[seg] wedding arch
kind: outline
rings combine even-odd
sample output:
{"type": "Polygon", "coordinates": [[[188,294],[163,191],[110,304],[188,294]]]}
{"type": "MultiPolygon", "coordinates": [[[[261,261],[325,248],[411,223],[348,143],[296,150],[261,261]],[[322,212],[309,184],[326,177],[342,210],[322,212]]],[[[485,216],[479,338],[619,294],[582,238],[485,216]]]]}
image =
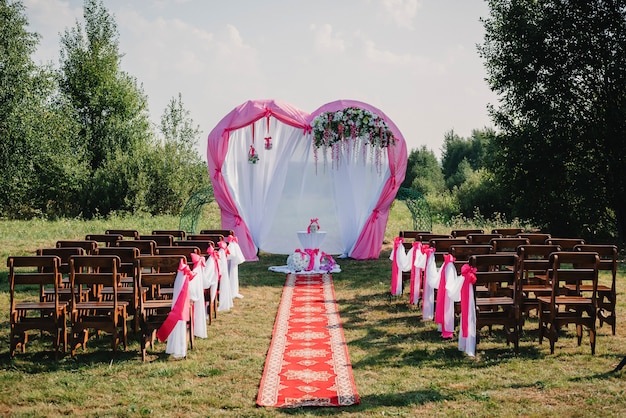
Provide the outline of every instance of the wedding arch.
{"type": "Polygon", "coordinates": [[[327,233],[320,249],[330,254],[359,259],[377,258],[381,250],[390,207],[404,178],[407,164],[407,151],[404,139],[398,128],[382,111],[368,104],[351,100],[340,100],[326,104],[309,114],[286,103],[274,100],[250,100],[235,108],[218,123],[208,136],[207,158],[215,199],[220,208],[222,228],[234,230],[246,260],[256,260],[259,250],[276,254],[289,254],[300,247],[296,231],[305,230],[312,219],[317,218],[321,227],[327,233]]]}

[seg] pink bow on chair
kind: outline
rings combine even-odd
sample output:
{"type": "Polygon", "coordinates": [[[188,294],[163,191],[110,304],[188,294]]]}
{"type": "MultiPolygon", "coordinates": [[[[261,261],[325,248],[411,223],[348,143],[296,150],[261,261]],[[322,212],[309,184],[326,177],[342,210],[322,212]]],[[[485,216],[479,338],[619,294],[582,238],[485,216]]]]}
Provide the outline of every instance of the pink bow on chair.
{"type": "Polygon", "coordinates": [[[181,258],[178,271],[183,273],[184,280],[183,285],[173,306],[166,319],[158,330],[156,335],[159,340],[163,342],[167,339],[179,321],[188,321],[190,318],[190,314],[189,310],[190,306],[189,293],[189,282],[194,277],[193,273],[185,261],[181,258]]]}
{"type": "Polygon", "coordinates": [[[461,274],[464,278],[463,284],[461,288],[461,326],[462,336],[466,338],[468,337],[469,313],[470,286],[476,283],[476,268],[471,267],[469,264],[464,264],[461,269],[461,274]]]}

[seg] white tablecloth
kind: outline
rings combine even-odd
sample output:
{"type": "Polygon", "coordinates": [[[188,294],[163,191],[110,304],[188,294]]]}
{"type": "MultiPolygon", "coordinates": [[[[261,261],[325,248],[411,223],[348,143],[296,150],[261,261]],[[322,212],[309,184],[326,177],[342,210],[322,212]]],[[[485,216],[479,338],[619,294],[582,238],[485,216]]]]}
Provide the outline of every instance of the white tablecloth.
{"type": "Polygon", "coordinates": [[[298,237],[303,249],[319,249],[326,236],[326,231],[318,231],[314,233],[309,233],[306,231],[298,231],[297,233],[298,237]]]}

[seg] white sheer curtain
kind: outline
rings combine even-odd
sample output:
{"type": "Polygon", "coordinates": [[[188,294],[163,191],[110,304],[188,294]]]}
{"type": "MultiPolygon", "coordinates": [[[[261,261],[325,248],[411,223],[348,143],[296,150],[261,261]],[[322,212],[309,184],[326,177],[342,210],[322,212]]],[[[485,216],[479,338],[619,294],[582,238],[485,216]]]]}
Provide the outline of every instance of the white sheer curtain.
{"type": "Polygon", "coordinates": [[[360,145],[343,152],[340,161],[334,161],[329,149],[325,160],[323,150],[319,148],[317,164],[309,133],[305,136],[301,128],[294,128],[271,118],[269,135],[272,139],[272,149],[267,151],[264,147],[268,121],[264,118],[254,123],[254,145],[260,160],[255,164],[249,164],[247,156],[252,139],[252,125],[231,132],[227,153],[222,170],[240,214],[248,226],[255,245],[263,251],[278,254],[289,254],[301,246],[296,233],[306,229],[312,218],[318,218],[322,230],[328,233],[321,247],[323,251],[336,255],[347,255],[354,246],[367,219],[374,207],[385,183],[390,174],[386,152],[380,152],[378,163],[372,147],[367,147],[365,155],[360,145]]]}

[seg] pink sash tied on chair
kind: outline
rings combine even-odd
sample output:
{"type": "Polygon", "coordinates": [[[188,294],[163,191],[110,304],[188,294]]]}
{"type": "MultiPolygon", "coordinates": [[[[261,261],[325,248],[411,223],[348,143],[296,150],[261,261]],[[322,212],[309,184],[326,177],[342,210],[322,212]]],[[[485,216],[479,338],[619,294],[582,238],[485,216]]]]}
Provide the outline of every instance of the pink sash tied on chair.
{"type": "Polygon", "coordinates": [[[391,284],[390,291],[393,296],[400,296],[402,293],[402,269],[400,265],[401,261],[400,250],[404,253],[404,249],[403,245],[404,239],[403,237],[396,237],[394,240],[394,244],[392,258],[392,271],[391,284]]]}
{"type": "Polygon", "coordinates": [[[421,287],[422,287],[422,278],[425,267],[426,257],[422,250],[422,244],[419,240],[412,243],[411,258],[411,265],[410,288],[410,304],[416,305],[419,303],[421,287]]]}
{"type": "Polygon", "coordinates": [[[176,357],[185,357],[187,347],[186,336],[186,328],[187,322],[190,318],[189,282],[193,279],[193,273],[185,261],[181,259],[175,283],[172,304],[172,308],[166,319],[157,332],[156,336],[161,341],[167,340],[167,344],[166,353],[172,354],[176,357]]]}
{"type": "Polygon", "coordinates": [[[475,356],[476,340],[476,315],[474,295],[474,285],[476,282],[476,269],[467,264],[462,265],[461,275],[464,279],[461,289],[461,334],[459,337],[458,347],[460,351],[463,351],[470,356],[475,356]]]}
{"type": "Polygon", "coordinates": [[[422,316],[423,320],[433,320],[434,316],[434,290],[438,284],[439,280],[439,277],[434,256],[435,249],[427,245],[422,245],[422,252],[426,258],[425,264],[426,266],[424,273],[422,312],[422,316]]]}
{"type": "MultiPolygon", "coordinates": [[[[446,287],[446,281],[447,271],[450,264],[454,269],[454,256],[447,254],[444,257],[444,262],[440,271],[440,279],[438,287],[436,304],[435,309],[435,322],[441,326],[442,338],[453,338],[454,320],[454,302],[448,297],[448,293],[446,287]]],[[[456,269],[453,274],[456,275],[456,269]]]]}

